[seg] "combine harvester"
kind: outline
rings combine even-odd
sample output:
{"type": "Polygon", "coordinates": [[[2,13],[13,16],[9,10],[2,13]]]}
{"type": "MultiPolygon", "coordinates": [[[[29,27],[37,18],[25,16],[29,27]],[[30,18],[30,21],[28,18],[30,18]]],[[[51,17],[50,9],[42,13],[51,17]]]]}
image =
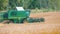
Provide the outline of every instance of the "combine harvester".
{"type": "Polygon", "coordinates": [[[30,17],[30,12],[32,11],[28,10],[24,10],[23,7],[17,7],[16,6],[17,10],[11,10],[4,12],[0,12],[0,22],[7,21],[4,23],[12,23],[10,22],[17,23],[24,23],[24,21],[27,21],[28,23],[37,22],[44,22],[44,18],[30,18],[29,15],[30,17]]]}

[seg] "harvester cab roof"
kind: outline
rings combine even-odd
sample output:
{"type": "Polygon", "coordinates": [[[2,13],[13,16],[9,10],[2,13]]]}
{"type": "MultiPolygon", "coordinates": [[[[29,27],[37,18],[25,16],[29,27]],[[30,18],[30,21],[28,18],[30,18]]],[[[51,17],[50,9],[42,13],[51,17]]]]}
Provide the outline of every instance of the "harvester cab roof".
{"type": "Polygon", "coordinates": [[[17,11],[24,11],[24,8],[22,7],[16,7],[17,11]]]}

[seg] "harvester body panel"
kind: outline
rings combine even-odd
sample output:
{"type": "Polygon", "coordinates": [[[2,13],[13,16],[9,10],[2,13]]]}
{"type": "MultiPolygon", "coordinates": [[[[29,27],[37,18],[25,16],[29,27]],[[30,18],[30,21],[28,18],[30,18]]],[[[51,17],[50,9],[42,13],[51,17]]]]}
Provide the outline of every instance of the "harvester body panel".
{"type": "Polygon", "coordinates": [[[8,19],[13,19],[15,21],[13,22],[19,21],[19,22],[23,21],[23,20],[28,18],[30,14],[30,11],[25,11],[27,10],[23,11],[19,11],[15,10],[12,10],[8,11],[8,19]]]}

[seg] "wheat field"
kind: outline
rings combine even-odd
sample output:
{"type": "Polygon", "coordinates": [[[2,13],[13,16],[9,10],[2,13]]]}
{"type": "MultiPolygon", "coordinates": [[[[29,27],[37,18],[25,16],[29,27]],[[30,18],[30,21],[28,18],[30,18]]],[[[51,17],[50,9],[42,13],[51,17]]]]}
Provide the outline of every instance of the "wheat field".
{"type": "Polygon", "coordinates": [[[60,15],[59,17],[60,13],[60,12],[47,12],[45,13],[40,13],[36,14],[38,13],[34,14],[30,14],[30,17],[34,18],[38,18],[36,17],[41,18],[41,17],[45,18],[45,22],[44,22],[40,23],[42,22],[38,23],[40,22],[34,23],[30,23],[18,24],[2,24],[1,22],[0,27],[0,34],[60,34],[60,15]]]}

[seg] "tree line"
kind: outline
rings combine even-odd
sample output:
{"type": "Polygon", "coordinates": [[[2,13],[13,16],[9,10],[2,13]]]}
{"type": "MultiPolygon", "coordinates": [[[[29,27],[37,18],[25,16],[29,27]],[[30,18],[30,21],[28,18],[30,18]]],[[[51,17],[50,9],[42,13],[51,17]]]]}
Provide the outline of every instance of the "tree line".
{"type": "Polygon", "coordinates": [[[11,9],[15,9],[16,6],[21,6],[25,8],[26,9],[36,9],[36,8],[40,9],[44,8],[45,9],[60,9],[60,0],[0,0],[0,10],[4,10],[11,9]]]}

